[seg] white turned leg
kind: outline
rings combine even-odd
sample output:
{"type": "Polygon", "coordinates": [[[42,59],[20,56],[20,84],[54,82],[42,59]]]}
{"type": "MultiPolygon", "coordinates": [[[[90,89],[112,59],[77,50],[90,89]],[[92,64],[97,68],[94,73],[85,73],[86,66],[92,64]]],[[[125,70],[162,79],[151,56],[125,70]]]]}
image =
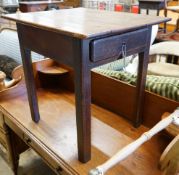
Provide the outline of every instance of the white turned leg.
{"type": "Polygon", "coordinates": [[[179,108],[178,108],[170,115],[166,118],[162,120],[158,123],[151,129],[147,132],[143,133],[139,138],[125,147],[119,151],[107,161],[101,165],[94,169],[89,172],[89,175],[102,175],[109,169],[113,167],[113,166],[121,161],[127,157],[131,154],[137,149],[145,142],[151,138],[153,136],[159,132],[164,129],[169,125],[172,123],[173,123],[179,126],[179,108]]]}

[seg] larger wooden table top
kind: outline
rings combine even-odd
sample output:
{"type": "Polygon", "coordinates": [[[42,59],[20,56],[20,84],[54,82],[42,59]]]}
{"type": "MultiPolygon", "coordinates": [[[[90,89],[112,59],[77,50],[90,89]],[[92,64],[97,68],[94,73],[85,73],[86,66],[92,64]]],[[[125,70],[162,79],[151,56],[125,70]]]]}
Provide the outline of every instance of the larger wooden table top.
{"type": "MultiPolygon", "coordinates": [[[[117,151],[138,137],[142,133],[148,129],[142,126],[137,129],[132,127],[128,122],[116,115],[108,111],[94,105],[92,105],[92,158],[87,164],[83,164],[78,161],[77,150],[76,118],[75,117],[74,95],[73,93],[61,90],[50,90],[38,89],[39,109],[40,109],[41,119],[38,124],[34,123],[31,118],[28,102],[24,85],[19,89],[11,93],[11,91],[4,95],[0,95],[0,108],[5,114],[7,119],[23,130],[21,131],[30,135],[31,139],[37,141],[40,145],[41,149],[51,154],[52,158],[58,161],[60,165],[64,165],[71,174],[86,175],[89,170],[104,162],[117,151]]],[[[157,136],[144,145],[132,155],[109,171],[106,175],[117,175],[121,174],[126,175],[149,175],[153,174],[157,175],[161,174],[157,167],[161,152],[162,152],[161,148],[164,144],[161,138],[157,136]]]]}
{"type": "Polygon", "coordinates": [[[61,10],[40,12],[26,13],[20,13],[7,15],[3,16],[5,18],[16,21],[16,22],[48,30],[53,31],[72,36],[78,38],[85,38],[98,36],[103,35],[111,35],[116,33],[125,32],[133,30],[155,24],[161,23],[169,20],[169,18],[165,18],[147,15],[137,14],[118,12],[114,12],[95,10],[91,9],[79,8],[72,9],[67,9],[61,10]]]}

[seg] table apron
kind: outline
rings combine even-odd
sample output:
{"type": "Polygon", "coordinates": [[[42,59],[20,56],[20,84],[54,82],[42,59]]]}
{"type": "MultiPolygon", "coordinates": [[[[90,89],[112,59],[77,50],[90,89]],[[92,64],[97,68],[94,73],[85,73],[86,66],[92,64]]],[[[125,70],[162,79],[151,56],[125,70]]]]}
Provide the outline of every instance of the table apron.
{"type": "Polygon", "coordinates": [[[45,56],[46,57],[53,58],[54,60],[67,65],[72,66],[74,65],[74,60],[73,58],[75,53],[74,43],[80,42],[80,40],[79,39],[75,39],[71,37],[54,32],[51,32],[47,30],[43,30],[35,27],[28,26],[21,24],[17,24],[17,28],[19,32],[17,32],[23,34],[23,37],[20,37],[23,44],[23,47],[40,54],[45,56]]]}
{"type": "Polygon", "coordinates": [[[165,3],[163,2],[141,2],[140,0],[139,7],[141,9],[145,9],[156,10],[160,10],[164,9],[165,5],[165,3]]]}

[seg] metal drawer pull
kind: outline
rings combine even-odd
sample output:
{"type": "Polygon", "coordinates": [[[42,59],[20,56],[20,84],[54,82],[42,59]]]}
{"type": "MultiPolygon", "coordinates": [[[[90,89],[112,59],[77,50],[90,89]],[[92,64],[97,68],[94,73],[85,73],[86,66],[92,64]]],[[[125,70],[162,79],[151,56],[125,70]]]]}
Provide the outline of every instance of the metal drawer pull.
{"type": "Polygon", "coordinates": [[[32,140],[28,139],[27,138],[26,143],[30,144],[28,143],[31,143],[31,141],[32,140]]]}
{"type": "Polygon", "coordinates": [[[59,173],[63,171],[63,170],[59,165],[56,169],[56,172],[59,173]]]}
{"type": "Polygon", "coordinates": [[[123,70],[126,71],[126,49],[127,51],[126,47],[126,43],[122,43],[122,51],[123,65],[123,70]]]}
{"type": "Polygon", "coordinates": [[[31,139],[24,136],[24,141],[28,144],[32,143],[31,142],[31,139]]]}

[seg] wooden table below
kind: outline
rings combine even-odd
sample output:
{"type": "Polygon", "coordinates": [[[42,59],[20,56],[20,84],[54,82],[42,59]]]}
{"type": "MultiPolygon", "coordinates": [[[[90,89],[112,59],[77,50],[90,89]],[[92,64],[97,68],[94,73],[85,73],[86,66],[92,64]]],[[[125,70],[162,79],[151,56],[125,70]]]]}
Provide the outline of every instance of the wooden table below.
{"type": "MultiPolygon", "coordinates": [[[[34,123],[31,119],[31,115],[28,103],[28,99],[24,82],[23,83],[10,90],[5,93],[0,94],[0,110],[3,112],[5,120],[5,124],[25,142],[30,147],[37,152],[56,174],[59,174],[63,170],[70,175],[84,175],[88,174],[89,170],[104,162],[106,160],[120,149],[131,142],[135,139],[140,136],[140,134],[148,130],[148,129],[143,126],[137,129],[130,124],[119,116],[95,105],[92,105],[92,128],[91,132],[92,136],[92,154],[91,159],[88,163],[83,164],[78,161],[77,146],[76,118],[75,109],[75,100],[74,93],[58,88],[49,90],[41,88],[38,89],[37,93],[38,93],[41,118],[38,124],[34,123]]],[[[155,136],[155,137],[139,149],[132,155],[110,170],[106,175],[117,175],[121,174],[140,175],[149,175],[153,174],[157,175],[161,175],[161,172],[157,168],[159,157],[165,146],[165,141],[159,136],[155,136]]],[[[16,144],[12,147],[14,154],[16,151],[16,144]]],[[[38,63],[34,63],[34,67],[38,67],[38,63]]],[[[12,137],[11,141],[13,144],[15,141],[12,137]]],[[[15,156],[16,160],[19,156],[15,156]]]]}

